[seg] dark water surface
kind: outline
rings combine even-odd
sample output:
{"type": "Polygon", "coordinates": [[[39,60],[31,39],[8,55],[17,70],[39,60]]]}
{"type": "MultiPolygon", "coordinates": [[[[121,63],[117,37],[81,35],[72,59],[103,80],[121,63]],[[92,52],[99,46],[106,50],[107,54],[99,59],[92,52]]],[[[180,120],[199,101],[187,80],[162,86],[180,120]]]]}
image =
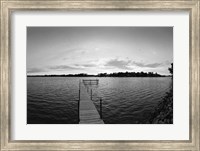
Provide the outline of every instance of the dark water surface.
{"type": "MultiPolygon", "coordinates": [[[[101,97],[103,101],[103,119],[106,124],[125,124],[142,123],[149,118],[150,114],[158,103],[165,95],[169,90],[172,82],[170,77],[148,78],[130,77],[132,78],[120,78],[106,77],[96,78],[94,79],[99,79],[99,84],[100,85],[89,87],[93,89],[93,99],[97,109],[99,110],[99,97],[101,97]]],[[[88,78],[70,77],[27,77],[27,124],[78,124],[78,99],[79,79],[86,79],[88,78]]],[[[87,79],[92,79],[91,77],[87,79]]]]}

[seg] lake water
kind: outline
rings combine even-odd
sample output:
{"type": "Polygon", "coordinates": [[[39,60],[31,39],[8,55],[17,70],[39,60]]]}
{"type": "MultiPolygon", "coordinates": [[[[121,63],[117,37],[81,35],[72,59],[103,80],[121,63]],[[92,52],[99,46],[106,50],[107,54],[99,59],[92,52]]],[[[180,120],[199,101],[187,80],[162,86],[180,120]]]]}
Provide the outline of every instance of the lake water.
{"type": "Polygon", "coordinates": [[[171,86],[172,82],[170,77],[149,78],[143,77],[144,78],[136,77],[127,78],[99,77],[92,78],[66,77],[27,77],[27,124],[78,124],[78,101],[79,79],[99,79],[99,84],[100,85],[89,87],[93,89],[93,100],[99,112],[99,97],[101,97],[103,101],[103,108],[102,106],[103,114],[103,119],[106,124],[125,124],[144,123],[148,119],[156,106],[162,99],[169,90],[171,86]]]}

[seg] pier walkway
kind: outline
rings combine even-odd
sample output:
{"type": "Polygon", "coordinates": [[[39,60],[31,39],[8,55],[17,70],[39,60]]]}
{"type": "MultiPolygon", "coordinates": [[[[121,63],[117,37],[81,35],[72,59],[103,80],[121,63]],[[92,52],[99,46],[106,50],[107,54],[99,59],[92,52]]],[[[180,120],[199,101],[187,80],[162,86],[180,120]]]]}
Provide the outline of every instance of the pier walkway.
{"type": "Polygon", "coordinates": [[[82,83],[84,82],[80,82],[79,84],[80,90],[79,95],[80,95],[79,97],[80,101],[79,108],[79,124],[104,124],[104,121],[101,119],[99,114],[88,92],[87,93],[87,89],[86,86],[82,83]]]}

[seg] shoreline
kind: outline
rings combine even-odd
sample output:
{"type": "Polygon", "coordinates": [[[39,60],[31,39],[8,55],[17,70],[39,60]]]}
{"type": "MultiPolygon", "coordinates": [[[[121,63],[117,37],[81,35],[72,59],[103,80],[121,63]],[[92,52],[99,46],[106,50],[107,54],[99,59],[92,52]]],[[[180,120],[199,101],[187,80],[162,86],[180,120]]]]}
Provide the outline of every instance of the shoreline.
{"type": "Polygon", "coordinates": [[[150,118],[147,123],[154,124],[173,124],[173,87],[170,88],[170,89],[163,98],[155,108],[154,112],[151,114],[150,118]]]}
{"type": "Polygon", "coordinates": [[[133,77],[129,76],[128,77],[124,76],[120,76],[122,77],[118,76],[26,76],[29,77],[42,77],[46,78],[51,77],[67,77],[82,78],[96,78],[94,77],[99,78],[103,78],[101,77],[106,78],[163,78],[172,77],[170,76],[153,76],[155,77],[151,76],[131,76],[133,77]]]}

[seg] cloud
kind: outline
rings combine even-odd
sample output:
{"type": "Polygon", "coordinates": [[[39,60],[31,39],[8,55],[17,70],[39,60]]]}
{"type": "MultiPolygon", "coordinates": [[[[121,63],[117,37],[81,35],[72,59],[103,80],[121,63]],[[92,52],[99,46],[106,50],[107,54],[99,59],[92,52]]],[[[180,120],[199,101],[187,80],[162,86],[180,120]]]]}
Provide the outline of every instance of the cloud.
{"type": "Polygon", "coordinates": [[[133,69],[129,67],[129,66],[131,62],[130,60],[124,60],[112,59],[107,62],[106,63],[104,66],[111,67],[115,67],[121,69],[133,69]]]}
{"type": "Polygon", "coordinates": [[[87,68],[92,67],[96,67],[96,64],[92,63],[89,63],[85,64],[73,64],[77,67],[87,68]]]}
{"type": "Polygon", "coordinates": [[[141,62],[133,61],[127,58],[126,60],[120,60],[116,58],[117,59],[112,59],[107,62],[106,63],[104,66],[109,67],[115,67],[119,69],[123,69],[128,70],[133,69],[133,66],[135,66],[143,68],[156,68],[162,66],[164,66],[169,62],[167,61],[159,63],[145,63],[141,62]]]}
{"type": "Polygon", "coordinates": [[[166,61],[158,63],[147,63],[147,64],[140,62],[132,61],[132,65],[134,65],[140,67],[154,68],[161,67],[162,66],[166,66],[170,65],[173,61],[166,60],[166,61]]]}
{"type": "Polygon", "coordinates": [[[133,61],[132,64],[137,66],[140,67],[145,67],[152,68],[156,68],[164,64],[162,63],[155,63],[147,64],[139,62],[133,61]]]}
{"type": "Polygon", "coordinates": [[[70,59],[74,56],[76,57],[80,55],[84,55],[87,54],[88,50],[87,50],[83,48],[77,47],[75,48],[70,48],[60,51],[59,51],[50,58],[51,59],[60,59],[65,60],[70,59]],[[71,57],[66,57],[69,56],[71,57]]]}
{"type": "Polygon", "coordinates": [[[53,66],[49,67],[49,69],[54,70],[60,70],[58,71],[63,70],[74,70],[81,69],[81,68],[67,65],[56,65],[58,66],[53,66]]]}
{"type": "Polygon", "coordinates": [[[143,68],[155,68],[166,65],[169,62],[167,61],[159,63],[145,63],[141,62],[133,61],[127,58],[126,60],[119,59],[115,58],[116,59],[112,59],[108,61],[103,65],[106,67],[115,67],[119,69],[123,69],[128,70],[133,69],[133,66],[135,66],[143,68]]]}
{"type": "Polygon", "coordinates": [[[58,65],[56,66],[52,66],[41,68],[28,68],[27,71],[28,74],[39,73],[47,72],[56,71],[60,71],[75,70],[81,70],[84,68],[80,66],[81,67],[76,66],[66,65],[58,65]]]}
{"type": "Polygon", "coordinates": [[[27,73],[38,73],[45,72],[47,70],[40,68],[28,68],[27,71],[27,73]]]}
{"type": "Polygon", "coordinates": [[[172,65],[170,64],[174,62],[173,61],[167,60],[162,64],[167,65],[172,65]]]}

